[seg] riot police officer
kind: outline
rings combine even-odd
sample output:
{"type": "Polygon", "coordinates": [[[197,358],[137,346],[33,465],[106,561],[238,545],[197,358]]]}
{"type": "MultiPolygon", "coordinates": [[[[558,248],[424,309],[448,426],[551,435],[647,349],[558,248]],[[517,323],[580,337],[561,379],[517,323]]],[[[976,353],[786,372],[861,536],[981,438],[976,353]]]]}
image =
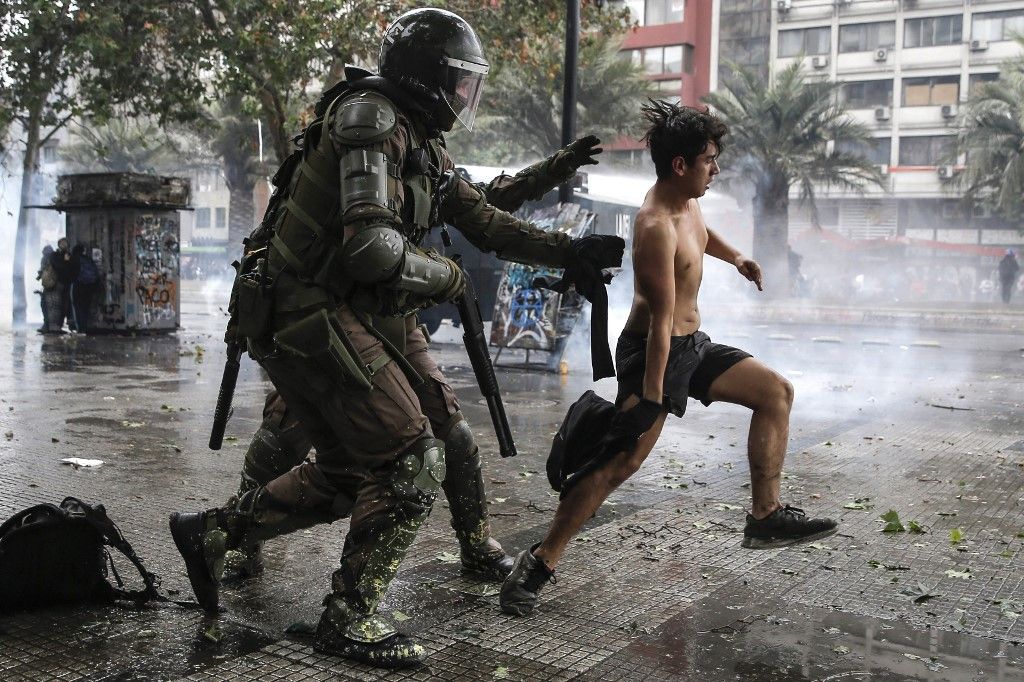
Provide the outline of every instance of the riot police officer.
{"type": "MultiPolygon", "coordinates": [[[[510,573],[514,560],[491,535],[479,451],[471,437],[451,438],[445,428],[452,415],[461,414],[455,395],[446,381],[436,374],[426,377],[415,391],[436,435],[445,442],[446,477],[442,485],[452,517],[451,523],[459,543],[461,564],[464,570],[488,580],[501,581],[510,573]]],[[[312,448],[312,443],[303,431],[295,412],[289,409],[278,391],[272,390],[265,399],[262,421],[245,453],[237,496],[241,497],[303,462],[312,448]]],[[[594,157],[602,151],[598,137],[587,136],[573,142],[546,159],[522,170],[513,176],[501,174],[486,184],[475,184],[491,205],[511,213],[519,209],[526,200],[540,200],[547,192],[564,182],[583,165],[598,163],[594,157]]],[[[261,545],[257,544],[227,554],[226,576],[236,579],[244,579],[262,572],[261,545]]],[[[459,435],[471,435],[468,429],[460,429],[459,435]]]]}
{"type": "MultiPolygon", "coordinates": [[[[348,68],[346,81],[327,92],[316,109],[318,118],[303,133],[300,149],[277,171],[275,192],[263,222],[249,241],[233,294],[233,334],[245,339],[250,355],[260,363],[317,450],[316,463],[304,463],[215,510],[171,515],[170,527],[198,600],[209,610],[217,610],[219,581],[226,551],[314,525],[351,517],[339,569],[334,572],[313,648],[383,667],[400,667],[422,661],[424,649],[378,613],[378,606],[446,477],[446,450],[462,453],[450,463],[472,476],[479,460],[470,430],[415,321],[415,311],[458,296],[465,284],[461,269],[446,257],[418,246],[430,228],[443,222],[454,225],[475,245],[507,259],[600,276],[600,269],[620,264],[623,245],[619,238],[591,236],[574,241],[564,234],[546,232],[491,205],[484,192],[455,174],[442,137],[458,123],[471,130],[489,66],[473,28],[454,13],[427,7],[404,14],[387,29],[380,52],[380,75],[348,68]]],[[[469,539],[477,545],[490,536],[469,539]]]]}

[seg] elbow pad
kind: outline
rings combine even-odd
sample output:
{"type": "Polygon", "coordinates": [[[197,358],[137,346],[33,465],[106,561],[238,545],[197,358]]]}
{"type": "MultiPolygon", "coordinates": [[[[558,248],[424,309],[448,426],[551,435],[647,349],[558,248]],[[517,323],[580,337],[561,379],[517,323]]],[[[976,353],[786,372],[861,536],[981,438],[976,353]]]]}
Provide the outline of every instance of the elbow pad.
{"type": "Polygon", "coordinates": [[[347,240],[342,248],[340,256],[346,274],[358,283],[374,283],[392,279],[401,270],[405,248],[405,239],[398,231],[385,225],[376,224],[359,231],[347,240]]]}

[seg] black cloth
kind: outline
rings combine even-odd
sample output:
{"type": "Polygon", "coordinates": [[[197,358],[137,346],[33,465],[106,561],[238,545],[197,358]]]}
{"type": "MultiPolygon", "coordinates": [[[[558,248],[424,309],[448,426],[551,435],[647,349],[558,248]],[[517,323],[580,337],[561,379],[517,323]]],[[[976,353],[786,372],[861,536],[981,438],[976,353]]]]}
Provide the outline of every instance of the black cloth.
{"type": "Polygon", "coordinates": [[[608,342],[608,300],[606,286],[613,277],[603,269],[621,267],[625,243],[621,237],[606,235],[589,235],[572,241],[568,262],[561,279],[550,283],[546,277],[539,277],[534,280],[536,286],[547,288],[563,294],[571,285],[591,303],[591,350],[593,377],[594,381],[616,375],[608,342]]]}
{"type": "MultiPolygon", "coordinates": [[[[663,387],[665,408],[678,417],[682,417],[685,412],[688,397],[696,398],[706,406],[713,402],[707,397],[711,383],[738,362],[752,356],[747,352],[728,346],[711,342],[707,334],[698,331],[689,335],[671,337],[669,355],[666,365],[663,387]]],[[[631,395],[642,395],[646,363],[647,339],[645,335],[624,330],[619,338],[616,350],[616,359],[618,386],[616,405],[620,405],[631,395]]]]}
{"type": "Polygon", "coordinates": [[[564,497],[567,491],[580,480],[606,463],[619,453],[633,448],[642,434],[651,428],[661,411],[661,406],[653,401],[642,400],[638,405],[628,411],[621,411],[610,402],[599,396],[592,390],[588,390],[569,407],[565,418],[554,438],[547,462],[546,470],[550,485],[564,497]]]}

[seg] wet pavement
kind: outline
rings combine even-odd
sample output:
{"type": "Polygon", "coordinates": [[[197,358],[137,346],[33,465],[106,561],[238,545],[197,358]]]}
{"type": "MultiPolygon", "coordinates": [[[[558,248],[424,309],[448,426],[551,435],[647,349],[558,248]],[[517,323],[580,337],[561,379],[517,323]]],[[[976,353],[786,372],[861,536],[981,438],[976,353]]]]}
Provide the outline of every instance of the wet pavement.
{"type": "MultiPolygon", "coordinates": [[[[496,586],[461,575],[446,505],[441,498],[399,573],[386,605],[404,630],[418,635],[432,654],[426,667],[388,674],[313,652],[307,635],[340,554],[346,522],[314,528],[268,542],[265,576],[221,591],[226,612],[216,620],[171,605],[141,610],[82,608],[0,615],[0,680],[250,680],[407,679],[492,680],[1024,680],[1024,416],[1024,341],[1018,333],[974,333],[876,325],[734,324],[720,310],[704,324],[713,339],[748,349],[794,381],[797,395],[783,485],[785,502],[841,520],[840,534],[803,547],[757,552],[739,547],[749,493],[745,446],[749,413],[740,407],[691,403],[684,419],[670,419],[661,442],[637,476],[615,493],[573,543],[534,615],[519,620],[499,613],[496,586]],[[880,515],[895,510],[906,532],[884,533],[880,515]]],[[[205,447],[222,364],[220,290],[210,302],[192,291],[182,308],[183,331],[164,337],[43,337],[33,334],[0,335],[0,516],[69,495],[105,505],[147,565],[177,599],[191,594],[165,525],[169,512],[214,507],[234,491],[244,449],[257,425],[268,384],[254,363],[244,361],[225,447],[215,454],[205,447]],[[60,463],[66,456],[103,460],[98,468],[78,468],[60,463]]],[[[544,459],[567,404],[590,386],[585,356],[573,356],[566,377],[506,366],[498,371],[520,457],[500,460],[485,409],[455,330],[443,328],[434,352],[458,392],[482,447],[494,532],[512,552],[539,541],[557,501],[544,476],[544,459]]],[[[615,383],[605,379],[596,390],[611,398],[615,383]]],[[[506,352],[501,363],[522,364],[524,357],[506,352]]]]}

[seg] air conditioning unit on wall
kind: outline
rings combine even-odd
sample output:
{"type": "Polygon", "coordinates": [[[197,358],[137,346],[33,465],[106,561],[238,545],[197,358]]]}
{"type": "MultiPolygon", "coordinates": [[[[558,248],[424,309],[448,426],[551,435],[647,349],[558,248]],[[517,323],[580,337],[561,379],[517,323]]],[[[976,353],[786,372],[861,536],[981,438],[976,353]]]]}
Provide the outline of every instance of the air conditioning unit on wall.
{"type": "Polygon", "coordinates": [[[975,52],[980,51],[984,51],[989,48],[989,44],[987,40],[980,39],[970,40],[970,50],[975,52]]]}
{"type": "Polygon", "coordinates": [[[957,117],[958,113],[958,105],[946,104],[948,105],[942,105],[941,110],[941,114],[943,117],[948,119],[957,117]]]}
{"type": "Polygon", "coordinates": [[[882,106],[884,107],[877,107],[874,112],[875,120],[880,121],[886,121],[890,120],[891,116],[891,112],[889,107],[882,106]]]}
{"type": "Polygon", "coordinates": [[[956,170],[954,166],[947,165],[937,167],[937,173],[939,178],[943,180],[950,180],[954,178],[956,170]]]}
{"type": "Polygon", "coordinates": [[[874,60],[877,62],[886,62],[888,57],[888,48],[877,48],[874,53],[874,60]]]}
{"type": "Polygon", "coordinates": [[[776,7],[779,12],[782,13],[788,12],[792,7],[792,0],[776,0],[776,7]]]}
{"type": "Polygon", "coordinates": [[[812,58],[812,64],[813,68],[818,69],[823,69],[828,67],[829,63],[829,57],[824,55],[819,55],[812,58]]]}

